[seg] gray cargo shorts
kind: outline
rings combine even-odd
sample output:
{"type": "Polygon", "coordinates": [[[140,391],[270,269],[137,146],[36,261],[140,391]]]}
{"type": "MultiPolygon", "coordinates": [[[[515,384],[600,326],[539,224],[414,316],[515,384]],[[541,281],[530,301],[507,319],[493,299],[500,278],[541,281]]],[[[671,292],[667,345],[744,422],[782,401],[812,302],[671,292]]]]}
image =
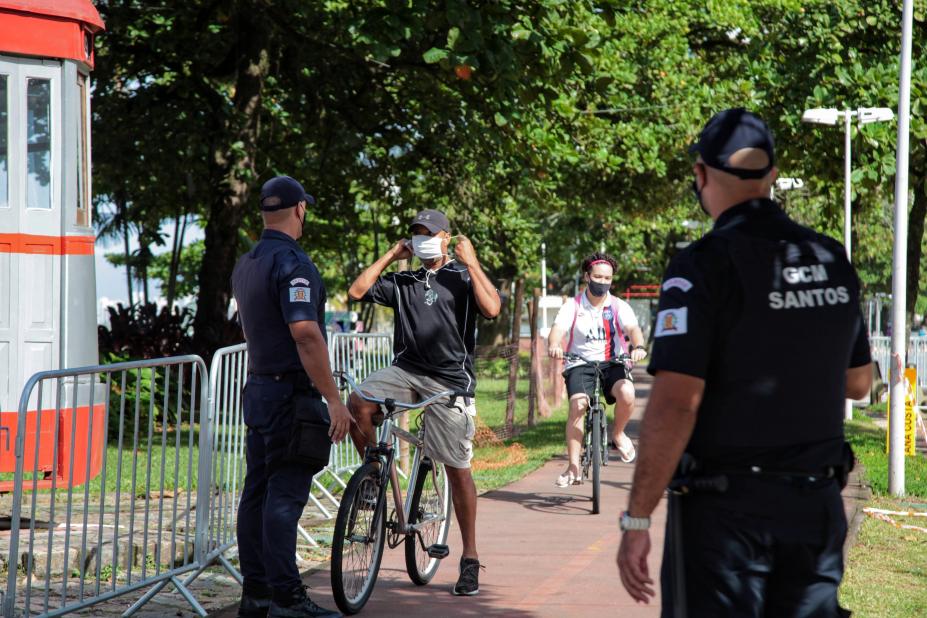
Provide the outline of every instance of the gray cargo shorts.
{"type": "MultiPolygon", "coordinates": [[[[434,460],[454,468],[469,468],[473,453],[472,441],[475,433],[475,405],[459,396],[451,407],[450,401],[439,401],[428,406],[422,416],[424,431],[424,453],[434,460]]],[[[370,374],[360,387],[365,393],[376,398],[391,398],[401,402],[413,402],[421,400],[451,388],[430,377],[413,373],[396,366],[390,366],[370,374]]]]}

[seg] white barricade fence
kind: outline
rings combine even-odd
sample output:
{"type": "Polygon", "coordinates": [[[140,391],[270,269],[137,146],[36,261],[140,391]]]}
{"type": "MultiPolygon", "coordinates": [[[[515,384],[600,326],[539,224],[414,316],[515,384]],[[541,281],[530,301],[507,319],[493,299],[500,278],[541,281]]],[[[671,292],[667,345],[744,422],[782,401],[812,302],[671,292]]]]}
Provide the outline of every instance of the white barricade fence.
{"type": "MultiPolygon", "coordinates": [[[[330,362],[333,371],[350,371],[359,384],[370,374],[391,364],[393,355],[392,346],[393,342],[391,334],[365,333],[337,333],[331,336],[329,343],[330,362]]],[[[330,473],[338,477],[359,467],[362,462],[360,457],[353,445],[348,439],[333,448],[328,469],[330,473]]],[[[348,393],[343,393],[343,401],[347,401],[348,393]]]]}
{"type": "Polygon", "coordinates": [[[908,352],[908,363],[917,367],[917,381],[921,396],[927,388],[927,337],[910,337],[908,352]]]}
{"type": "MultiPolygon", "coordinates": [[[[171,583],[199,615],[207,615],[187,587],[207,568],[218,563],[241,583],[241,575],[228,558],[237,549],[236,522],[246,466],[242,390],[247,379],[248,356],[245,343],[216,351],[209,372],[197,355],[37,373],[28,381],[21,396],[16,427],[1,427],[15,443],[16,468],[14,481],[0,481],[0,494],[6,484],[13,493],[9,547],[6,552],[8,575],[2,616],[58,616],[146,588],[147,592],[124,613],[129,617],[171,583]]],[[[331,368],[350,371],[358,381],[392,362],[392,335],[337,333],[329,341],[331,368]]],[[[332,448],[329,466],[315,478],[309,504],[325,518],[333,518],[348,474],[362,463],[349,438],[332,448]]],[[[302,527],[298,533],[309,545],[318,545],[302,527]]]]}
{"type": "MultiPolygon", "coordinates": [[[[907,354],[907,364],[916,367],[918,387],[923,395],[927,385],[927,337],[918,336],[909,338],[907,354]]],[[[891,356],[891,339],[887,336],[870,336],[870,345],[873,362],[877,363],[882,380],[887,384],[889,380],[891,356]]]]}
{"type": "Polygon", "coordinates": [[[890,337],[882,336],[872,336],[870,339],[870,345],[872,360],[877,364],[881,378],[887,385],[889,378],[891,351],[891,344],[890,337]]]}
{"type": "Polygon", "coordinates": [[[246,343],[220,349],[214,354],[209,372],[208,419],[204,426],[208,428],[200,455],[208,466],[204,494],[208,502],[206,521],[208,530],[203,531],[203,554],[199,569],[188,576],[183,583],[187,586],[207,568],[217,563],[224,567],[239,583],[244,582],[241,574],[229,561],[226,553],[237,549],[237,511],[245,475],[245,443],[246,427],[243,420],[242,391],[247,378],[248,357],[246,343]]]}
{"type": "Polygon", "coordinates": [[[37,373],[29,379],[21,395],[15,427],[4,428],[15,437],[15,475],[12,488],[11,529],[7,554],[7,583],[3,606],[3,616],[60,616],[133,591],[150,590],[124,614],[131,615],[170,583],[200,615],[207,615],[180,578],[199,569],[204,558],[209,498],[204,495],[209,461],[197,455],[207,450],[208,424],[202,422],[207,399],[206,367],[197,355],[37,373]]]}

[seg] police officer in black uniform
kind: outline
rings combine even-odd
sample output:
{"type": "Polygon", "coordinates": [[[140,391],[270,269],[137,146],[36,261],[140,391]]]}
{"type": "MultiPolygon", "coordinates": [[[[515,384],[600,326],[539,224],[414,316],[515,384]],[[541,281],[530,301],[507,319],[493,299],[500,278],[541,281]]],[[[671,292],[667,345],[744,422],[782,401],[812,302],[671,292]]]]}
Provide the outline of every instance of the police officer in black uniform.
{"type": "Polygon", "coordinates": [[[349,430],[351,415],[341,401],[331,373],[324,326],[326,294],[318,270],[296,241],[302,235],[306,209],[315,201],[295,179],[280,175],[263,184],[260,203],[265,227],[259,242],[236,263],[231,284],[249,352],[249,373],[243,396],[244,418],[247,428],[247,471],[238,513],[237,530],[241,569],[244,579],[240,618],[341,616],[317,605],[306,596],[295,561],[297,524],[308,499],[312,478],[327,464],[332,441],[341,441],[349,430]]]}
{"type": "Polygon", "coordinates": [[[864,396],[871,384],[870,351],[860,312],[858,279],[840,243],[793,222],[769,196],[775,176],[773,139],[764,121],[743,109],[729,109],[711,118],[694,146],[694,190],[702,208],[716,221],[712,231],[679,253],[669,265],[662,288],[649,373],[656,375],[641,429],[640,452],[627,512],[621,515],[622,540],[617,559],[622,583],[634,599],[645,603],[655,594],[646,561],[650,549],[649,518],[668,485],[680,495],[671,501],[661,579],[664,616],[845,616],[836,595],[843,573],[842,549],[847,529],[841,496],[841,478],[853,464],[843,436],[844,399],[864,396]]]}

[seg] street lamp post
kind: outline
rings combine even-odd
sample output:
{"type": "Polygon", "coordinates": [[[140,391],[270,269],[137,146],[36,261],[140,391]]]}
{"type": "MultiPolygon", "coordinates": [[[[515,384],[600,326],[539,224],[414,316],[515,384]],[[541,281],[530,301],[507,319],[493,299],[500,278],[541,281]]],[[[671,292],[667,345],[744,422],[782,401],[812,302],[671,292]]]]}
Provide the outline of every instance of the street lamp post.
{"type": "Polygon", "coordinates": [[[857,110],[839,110],[832,108],[815,108],[804,111],[801,121],[813,124],[836,125],[843,119],[845,131],[845,150],[844,173],[845,180],[844,195],[844,243],[848,259],[851,259],[851,158],[851,130],[852,118],[856,117],[860,125],[888,121],[894,119],[894,112],[888,108],[861,108],[857,110]]]}
{"type": "MultiPolygon", "coordinates": [[[[843,119],[845,131],[845,150],[844,173],[845,178],[844,197],[844,243],[848,260],[852,262],[851,239],[851,119],[856,117],[860,125],[888,121],[894,119],[894,112],[888,108],[860,108],[856,110],[839,110],[832,108],[813,108],[805,111],[802,115],[802,121],[813,124],[836,125],[843,119]]],[[[845,416],[847,420],[852,419],[852,400],[846,400],[845,407],[845,416]]]]}

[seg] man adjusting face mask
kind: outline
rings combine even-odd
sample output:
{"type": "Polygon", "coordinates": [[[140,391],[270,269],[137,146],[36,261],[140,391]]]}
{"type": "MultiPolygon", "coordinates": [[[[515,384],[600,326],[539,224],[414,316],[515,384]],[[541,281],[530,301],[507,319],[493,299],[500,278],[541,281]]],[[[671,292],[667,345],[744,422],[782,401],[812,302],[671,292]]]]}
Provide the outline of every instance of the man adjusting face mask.
{"type": "Polygon", "coordinates": [[[412,249],[415,256],[424,261],[428,261],[438,259],[444,255],[443,240],[442,236],[416,235],[412,237],[412,249]]]}

